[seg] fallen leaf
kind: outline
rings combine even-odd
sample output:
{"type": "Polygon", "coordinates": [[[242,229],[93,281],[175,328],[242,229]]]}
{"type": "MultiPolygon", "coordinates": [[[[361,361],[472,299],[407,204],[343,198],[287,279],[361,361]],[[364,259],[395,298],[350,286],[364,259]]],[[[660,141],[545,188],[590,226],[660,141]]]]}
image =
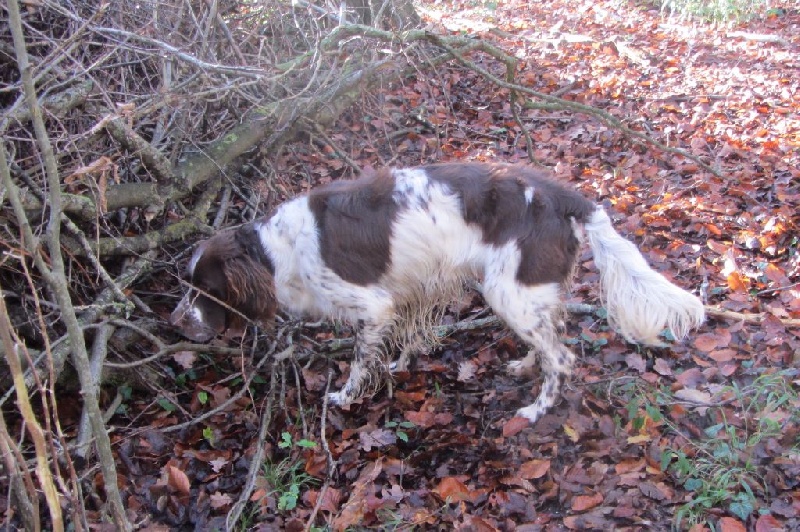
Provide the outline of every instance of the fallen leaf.
{"type": "Polygon", "coordinates": [[[166,470],[168,481],[168,485],[173,488],[179,493],[183,495],[190,495],[190,482],[188,477],[184,472],[174,465],[169,464],[166,466],[166,470]]]}
{"type": "Polygon", "coordinates": [[[746,528],[742,522],[732,517],[722,517],[719,521],[719,528],[720,532],[746,532],[746,528]]]}
{"type": "Polygon", "coordinates": [[[704,383],[706,379],[699,368],[690,368],[676,376],[676,381],[685,388],[696,388],[700,384],[704,383]]]}
{"type": "Polygon", "coordinates": [[[651,440],[651,436],[648,434],[641,434],[633,436],[627,438],[627,443],[632,444],[639,444],[647,442],[651,440]]]}
{"type": "MultiPolygon", "coordinates": [[[[342,495],[340,490],[329,486],[327,489],[323,490],[322,495],[323,499],[319,504],[319,510],[329,512],[337,512],[340,505],[342,495]]],[[[312,505],[316,506],[318,503],[320,495],[320,491],[314,490],[308,492],[309,500],[312,505]]]]}
{"type": "Polygon", "coordinates": [[[212,508],[218,510],[226,507],[230,505],[233,501],[232,497],[226,493],[226,494],[221,493],[217,491],[210,496],[210,503],[212,508]]]}
{"type": "Polygon", "coordinates": [[[504,437],[510,437],[515,435],[522,431],[525,428],[529,426],[530,422],[527,418],[519,416],[515,416],[510,419],[504,424],[502,433],[504,437]]]}
{"type": "Polygon", "coordinates": [[[603,502],[603,495],[600,493],[596,493],[592,495],[584,495],[578,496],[573,499],[571,509],[576,512],[582,512],[595,507],[603,502]]]}
{"type": "Polygon", "coordinates": [[[525,479],[538,479],[545,475],[550,469],[551,464],[550,460],[534,459],[535,460],[530,460],[522,464],[519,469],[519,476],[525,479]]]}
{"type": "Polygon", "coordinates": [[[465,525],[466,529],[477,532],[496,532],[500,530],[498,527],[491,523],[486,519],[480,517],[474,516],[468,516],[465,521],[465,525]]]}
{"type": "Polygon", "coordinates": [[[637,353],[630,353],[625,357],[625,361],[629,368],[634,369],[640,373],[644,373],[646,370],[646,361],[642,356],[637,353]]]}
{"type": "Polygon", "coordinates": [[[457,380],[461,382],[465,382],[474,379],[476,372],[476,364],[471,361],[464,361],[459,364],[457,380]]]}
{"type": "Polygon", "coordinates": [[[218,473],[223,467],[229,463],[229,460],[222,458],[217,458],[210,461],[209,463],[215,473],[218,473]]]}
{"type": "Polygon", "coordinates": [[[406,411],[403,416],[409,421],[413,423],[417,426],[421,428],[429,428],[435,424],[435,415],[433,412],[423,411],[406,411]]]}
{"type": "Polygon", "coordinates": [[[710,393],[694,389],[688,388],[684,388],[674,393],[675,397],[699,405],[708,406],[712,405],[712,399],[710,393]]]}
{"type": "Polygon", "coordinates": [[[777,532],[782,531],[785,529],[783,524],[776,518],[773,515],[767,514],[759,516],[755,526],[755,532],[777,532]]]}
{"type": "Polygon", "coordinates": [[[368,486],[371,486],[382,470],[382,460],[380,459],[369,464],[362,470],[351,491],[350,496],[344,506],[334,520],[332,528],[337,531],[341,531],[353,526],[362,522],[364,515],[368,509],[367,504],[366,497],[368,493],[368,486]]]}
{"type": "Polygon", "coordinates": [[[654,364],[654,368],[655,372],[663,376],[672,376],[672,369],[667,361],[663,357],[655,360],[654,364]]]}
{"type": "Polygon", "coordinates": [[[717,347],[718,343],[716,335],[713,333],[705,333],[699,335],[695,338],[694,343],[695,347],[701,351],[708,352],[712,350],[717,347]]]}
{"type": "Polygon", "coordinates": [[[667,495],[661,490],[659,486],[651,482],[643,482],[638,486],[641,493],[647,497],[658,501],[662,501],[667,499],[667,495]]]}
{"type": "Polygon", "coordinates": [[[563,427],[565,433],[570,439],[572,441],[576,443],[580,440],[580,435],[574,428],[567,424],[564,424],[563,427]]]}
{"type": "Polygon", "coordinates": [[[372,431],[363,431],[359,433],[360,444],[360,448],[365,451],[368,452],[373,449],[395,444],[397,440],[397,437],[395,433],[386,429],[377,429],[372,431]]]}
{"type": "Polygon", "coordinates": [[[723,349],[716,349],[708,353],[708,357],[717,362],[727,362],[733,359],[737,352],[731,349],[725,348],[723,349]]]}
{"type": "Polygon", "coordinates": [[[441,498],[444,502],[453,502],[461,500],[465,500],[469,498],[469,490],[465,484],[455,477],[445,477],[432,491],[441,498]]]}

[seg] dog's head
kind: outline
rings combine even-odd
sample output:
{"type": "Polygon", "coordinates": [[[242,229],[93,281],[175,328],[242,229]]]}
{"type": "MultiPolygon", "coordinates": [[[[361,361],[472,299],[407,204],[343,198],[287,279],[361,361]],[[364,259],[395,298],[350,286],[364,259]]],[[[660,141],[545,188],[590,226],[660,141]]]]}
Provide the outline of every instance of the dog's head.
{"type": "Polygon", "coordinates": [[[274,317],[277,305],[275,294],[274,268],[261,243],[256,226],[250,224],[234,230],[224,231],[199,244],[188,265],[186,273],[190,289],[170,316],[170,322],[179,329],[183,335],[192,340],[202,342],[222,333],[241,333],[249,320],[268,324],[274,317]]]}

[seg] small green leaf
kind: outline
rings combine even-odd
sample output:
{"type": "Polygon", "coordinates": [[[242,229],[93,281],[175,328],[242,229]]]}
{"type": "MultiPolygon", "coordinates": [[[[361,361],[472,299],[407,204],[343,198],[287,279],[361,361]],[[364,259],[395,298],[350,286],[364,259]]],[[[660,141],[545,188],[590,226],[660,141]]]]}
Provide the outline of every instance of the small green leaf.
{"type": "Polygon", "coordinates": [[[132,390],[131,386],[123,384],[118,387],[118,391],[121,396],[122,396],[123,400],[129,400],[132,396],[132,390]]]}
{"type": "Polygon", "coordinates": [[[406,432],[399,430],[396,433],[397,438],[402,441],[407,443],[409,440],[409,438],[406,432]]]}
{"type": "Polygon", "coordinates": [[[733,502],[729,506],[729,511],[738,517],[743,521],[747,521],[748,517],[751,515],[754,509],[752,499],[745,493],[738,493],[733,502]]]}
{"type": "Polygon", "coordinates": [[[281,433],[281,440],[278,444],[279,449],[280,448],[288,448],[292,446],[292,438],[290,433],[284,431],[284,432],[281,433]]]}
{"type": "Polygon", "coordinates": [[[206,405],[208,401],[209,397],[208,393],[205,391],[201,391],[199,392],[198,393],[198,400],[202,405],[206,405]]]}
{"type": "Polygon", "coordinates": [[[715,438],[718,433],[720,429],[722,429],[724,425],[723,423],[719,423],[708,427],[704,430],[705,434],[710,438],[715,438]]]}
{"type": "Polygon", "coordinates": [[[313,441],[305,439],[301,439],[295,444],[299,447],[304,448],[315,448],[317,445],[317,443],[313,441]]]}
{"type": "Polygon", "coordinates": [[[662,453],[660,464],[660,468],[662,472],[666,471],[670,464],[674,456],[674,452],[670,451],[666,451],[662,453]]]}
{"type": "Polygon", "coordinates": [[[209,427],[205,427],[202,432],[204,439],[210,443],[213,444],[214,440],[214,435],[213,431],[214,430],[209,427]]]}
{"type": "Polygon", "coordinates": [[[172,402],[165,398],[159,398],[157,402],[161,408],[168,412],[173,412],[178,408],[172,402]]]}
{"type": "Polygon", "coordinates": [[[645,410],[650,418],[657,423],[662,421],[663,417],[659,409],[653,405],[649,404],[645,406],[645,410]]]}
{"type": "Polygon", "coordinates": [[[694,478],[688,478],[684,484],[685,488],[690,491],[696,491],[701,488],[703,484],[702,480],[694,478]]]}

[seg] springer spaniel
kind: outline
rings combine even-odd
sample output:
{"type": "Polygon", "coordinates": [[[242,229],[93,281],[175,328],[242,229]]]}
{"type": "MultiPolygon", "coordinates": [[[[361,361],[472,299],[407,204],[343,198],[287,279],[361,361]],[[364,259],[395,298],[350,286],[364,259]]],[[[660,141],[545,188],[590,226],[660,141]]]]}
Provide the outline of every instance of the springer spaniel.
{"type": "Polygon", "coordinates": [[[247,319],[268,324],[279,308],[296,315],[342,319],[357,327],[354,357],[346,385],[328,397],[332,404],[345,405],[373,390],[389,366],[382,354],[390,345],[400,346],[400,356],[393,369],[405,369],[410,353],[421,350],[430,339],[435,312],[459,293],[465,282],[474,281],[495,313],[531,348],[526,357],[508,365],[512,374],[526,373],[540,356],[544,382],[537,400],[517,413],[534,423],[557,399],[562,377],[570,372],[575,355],[559,341],[556,325],[581,241],[587,238],[601,276],[602,293],[609,319],[629,341],[654,344],[665,327],[680,339],[705,320],[701,301],[650,268],[635,246],[615,232],[604,209],[535,170],[521,166],[469,163],[374,171],[356,180],[333,182],[283,204],[270,216],[235,229],[223,231],[198,246],[187,268],[192,287],[172,314],[171,321],[190,339],[203,342],[224,331],[242,329],[247,319]]]}

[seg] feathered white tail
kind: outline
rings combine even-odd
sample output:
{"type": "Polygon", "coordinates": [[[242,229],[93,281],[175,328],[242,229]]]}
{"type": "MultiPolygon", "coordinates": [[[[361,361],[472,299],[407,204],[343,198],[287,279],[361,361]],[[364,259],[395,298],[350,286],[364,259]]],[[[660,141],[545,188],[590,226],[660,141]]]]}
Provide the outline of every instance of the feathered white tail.
{"type": "Polygon", "coordinates": [[[705,318],[704,307],[699,298],[670,283],[667,279],[650,267],[635,245],[622,237],[615,231],[608,216],[602,208],[598,207],[584,228],[594,256],[594,260],[601,274],[602,295],[608,312],[608,320],[630,341],[647,344],[659,344],[658,336],[667,326],[677,340],[685,337],[691,329],[700,326],[705,318]]]}

